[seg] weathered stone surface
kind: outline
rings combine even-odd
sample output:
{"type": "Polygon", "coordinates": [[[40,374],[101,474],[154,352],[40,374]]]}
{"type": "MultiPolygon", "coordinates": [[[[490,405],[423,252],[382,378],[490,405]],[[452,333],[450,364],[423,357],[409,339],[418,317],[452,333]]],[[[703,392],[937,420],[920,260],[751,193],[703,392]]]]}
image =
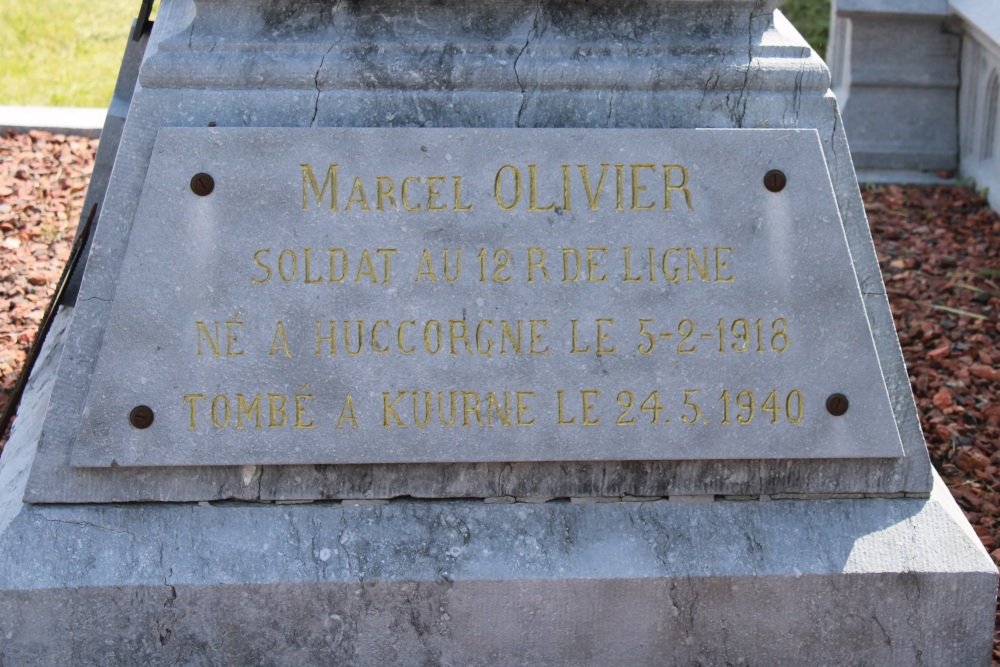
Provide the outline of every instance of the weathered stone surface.
{"type": "Polygon", "coordinates": [[[768,2],[474,3],[460,0],[368,3],[163,0],[142,66],[75,309],[64,309],[25,398],[24,412],[0,466],[0,662],[16,664],[501,664],[987,665],[998,579],[993,564],[941,484],[934,487],[843,131],[824,65],[768,2]],[[319,127],[651,128],[806,129],[825,164],[806,163],[826,221],[839,218],[867,319],[902,444],[902,455],[884,458],[403,463],[82,468],[70,462],[102,348],[131,267],[125,249],[143,233],[139,204],[160,131],[207,128],[319,127]]]}
{"type": "Polygon", "coordinates": [[[135,94],[74,317],[72,341],[64,356],[43,440],[39,443],[26,498],[43,502],[265,498],[426,497],[538,496],[827,493],[928,493],[930,470],[841,126],[824,66],[782,16],[763,4],[667,2],[590,8],[574,19],[554,5],[494,5],[479,15],[463,3],[362,6],[303,4],[284,14],[259,3],[206,2],[164,2],[160,9],[135,94]],[[69,467],[69,458],[115,294],[118,274],[156,135],[160,127],[205,127],[211,122],[220,127],[347,126],[812,128],[817,129],[903,445],[903,458],[870,459],[863,464],[844,460],[628,461],[557,463],[459,463],[436,467],[402,464],[302,467],[242,466],[88,469],[69,467]],[[242,72],[227,89],[212,88],[214,71],[242,62],[242,72]],[[426,41],[416,40],[414,15],[427,22],[426,41]],[[438,71],[437,75],[405,83],[409,71],[438,71]],[[465,52],[498,53],[463,65],[465,52]],[[393,53],[392,67],[383,67],[379,48],[393,53]],[[440,17],[461,14],[481,18],[468,23],[440,17]],[[658,72],[655,79],[638,77],[641,72],[658,72]],[[457,25],[460,37],[446,31],[457,25]]]}
{"type": "Polygon", "coordinates": [[[977,188],[985,191],[992,206],[1000,210],[1000,15],[988,0],[951,0],[950,5],[956,16],[962,20],[964,31],[962,43],[961,66],[962,85],[959,102],[959,137],[962,176],[973,180],[977,188]]]}
{"type": "Polygon", "coordinates": [[[328,664],[331,660],[353,664],[592,665],[716,664],[821,665],[988,665],[992,630],[996,569],[941,484],[930,499],[832,500],[507,504],[396,501],[384,506],[217,504],[135,504],[119,506],[24,506],[0,537],[0,652],[10,664],[328,664]]]}
{"type": "Polygon", "coordinates": [[[827,57],[833,76],[833,89],[839,99],[855,165],[858,169],[950,170],[958,167],[957,114],[960,38],[948,24],[948,4],[946,0],[909,0],[902,2],[883,0],[835,0],[832,4],[831,38],[827,57]]]}
{"type": "Polygon", "coordinates": [[[335,130],[171,128],[159,132],[72,460],[76,466],[158,466],[361,463],[894,458],[903,454],[816,132],[773,130],[335,130]],[[149,406],[156,418],[146,429],[129,425],[128,414],[137,405],[149,406]],[[824,403],[839,391],[852,402],[846,414],[831,415],[824,403]],[[789,181],[778,193],[766,188],[764,175],[779,166],[789,181]],[[213,175],[214,190],[197,195],[189,182],[199,172],[213,175]]]}

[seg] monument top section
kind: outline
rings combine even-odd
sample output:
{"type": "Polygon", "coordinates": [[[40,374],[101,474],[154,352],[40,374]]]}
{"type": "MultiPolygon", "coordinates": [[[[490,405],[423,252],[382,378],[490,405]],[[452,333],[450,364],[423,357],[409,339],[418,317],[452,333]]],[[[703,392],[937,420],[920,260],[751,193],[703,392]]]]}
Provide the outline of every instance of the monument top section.
{"type": "Polygon", "coordinates": [[[163,0],[142,63],[69,333],[73,352],[64,355],[25,498],[40,503],[241,499],[418,498],[718,495],[724,496],[928,493],[929,466],[826,66],[770,2],[477,2],[462,0],[367,3],[163,0]]]}
{"type": "MultiPolygon", "coordinates": [[[[773,11],[779,2],[676,0],[621,4],[582,2],[554,3],[517,0],[485,4],[468,0],[411,0],[374,5],[322,2],[285,4],[259,1],[235,3],[201,0],[161,12],[156,23],[162,35],[139,78],[144,87],[232,90],[309,90],[320,94],[315,124],[321,126],[498,126],[664,126],[656,114],[620,115],[629,107],[629,99],[640,93],[671,91],[697,92],[706,104],[719,92],[738,93],[731,105],[739,107],[744,92],[782,89],[797,97],[805,92],[825,93],[830,83],[827,67],[782,15],[773,11]],[[348,101],[333,99],[333,93],[384,96],[396,91],[448,95],[474,91],[517,96],[513,122],[502,122],[485,108],[469,115],[443,105],[416,117],[406,113],[408,104],[382,104],[364,115],[347,114],[348,101]],[[577,97],[576,109],[546,109],[544,115],[533,119],[532,108],[546,94],[577,97]],[[600,111],[589,112],[591,94],[601,96],[600,111]]],[[[473,100],[451,100],[462,108],[473,100]]],[[[680,117],[667,125],[685,126],[680,117]]]]}

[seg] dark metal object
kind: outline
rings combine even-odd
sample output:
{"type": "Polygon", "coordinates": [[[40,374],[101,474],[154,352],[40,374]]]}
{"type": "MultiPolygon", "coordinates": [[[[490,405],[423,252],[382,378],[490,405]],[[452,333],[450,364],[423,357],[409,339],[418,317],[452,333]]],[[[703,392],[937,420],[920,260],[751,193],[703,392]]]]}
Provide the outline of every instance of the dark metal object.
{"type": "Polygon", "coordinates": [[[138,16],[133,27],[132,37],[132,41],[138,42],[142,39],[143,35],[148,35],[151,31],[153,22],[149,18],[151,14],[153,5],[153,0],[142,0],[138,16]]]}
{"type": "Polygon", "coordinates": [[[785,174],[780,170],[774,169],[767,172],[764,177],[764,184],[767,189],[772,192],[779,192],[784,189],[787,183],[787,179],[785,174]]]}
{"type": "Polygon", "coordinates": [[[829,413],[834,416],[841,416],[845,414],[849,407],[849,403],[848,399],[844,394],[838,393],[833,393],[827,399],[826,404],[826,408],[829,413]]]}
{"type": "Polygon", "coordinates": [[[129,420],[132,426],[138,429],[145,429],[152,425],[154,418],[153,410],[149,407],[144,405],[140,405],[133,408],[129,414],[129,420]]]}
{"type": "Polygon", "coordinates": [[[190,185],[192,191],[199,196],[206,196],[212,193],[215,185],[213,177],[206,173],[198,173],[191,178],[190,185]]]}
{"type": "MultiPolygon", "coordinates": [[[[119,146],[124,125],[138,77],[138,73],[148,41],[148,33],[143,35],[139,41],[132,41],[131,34],[126,38],[124,53],[118,77],[111,102],[100,137],[100,141],[84,205],[82,211],[86,214],[94,204],[98,205],[97,214],[93,224],[98,226],[100,221],[101,205],[106,193],[110,175],[119,146]]],[[[83,248],[80,261],[64,291],[59,305],[74,306],[76,301],[90,249],[88,245],[83,248]]],[[[83,225],[83,215],[79,222],[83,225]]],[[[133,24],[140,23],[137,18],[133,24]]]]}
{"type": "Polygon", "coordinates": [[[87,243],[98,206],[95,202],[91,207],[86,220],[78,231],[68,260],[54,294],[47,307],[24,364],[8,403],[0,421],[0,438],[4,437],[18,407],[31,372],[38,358],[44,341],[48,333],[64,291],[78,265],[83,254],[82,251],[87,243]]]}

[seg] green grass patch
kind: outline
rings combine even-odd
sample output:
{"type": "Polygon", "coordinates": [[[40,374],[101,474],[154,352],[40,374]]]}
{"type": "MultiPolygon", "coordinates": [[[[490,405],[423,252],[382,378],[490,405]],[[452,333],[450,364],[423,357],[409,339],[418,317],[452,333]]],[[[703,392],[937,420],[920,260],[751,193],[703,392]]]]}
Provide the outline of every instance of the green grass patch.
{"type": "Polygon", "coordinates": [[[786,0],[780,9],[821,57],[825,57],[829,34],[830,0],[786,0]]]}
{"type": "Polygon", "coordinates": [[[141,4],[140,0],[0,0],[0,105],[38,105],[107,107],[110,100],[133,19],[137,16],[141,4]]]}

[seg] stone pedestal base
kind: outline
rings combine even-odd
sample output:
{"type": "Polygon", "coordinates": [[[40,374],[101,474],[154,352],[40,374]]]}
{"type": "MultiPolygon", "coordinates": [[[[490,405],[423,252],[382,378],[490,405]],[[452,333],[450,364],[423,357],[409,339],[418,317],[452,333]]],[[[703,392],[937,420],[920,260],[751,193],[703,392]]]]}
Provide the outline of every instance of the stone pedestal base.
{"type": "Polygon", "coordinates": [[[947,490],[939,485],[930,499],[785,500],[761,501],[490,504],[479,501],[397,501],[382,505],[137,504],[124,506],[22,506],[0,538],[0,662],[15,665],[218,665],[404,664],[497,665],[900,665],[988,665],[997,573],[979,542],[963,528],[947,490]]]}
{"type": "Polygon", "coordinates": [[[287,504],[233,502],[31,505],[21,502],[32,458],[45,437],[41,428],[68,313],[58,316],[24,398],[15,431],[0,462],[0,665],[570,665],[919,665],[989,665],[998,571],[939,479],[930,498],[895,498],[602,502],[494,503],[478,500],[287,504]]]}

